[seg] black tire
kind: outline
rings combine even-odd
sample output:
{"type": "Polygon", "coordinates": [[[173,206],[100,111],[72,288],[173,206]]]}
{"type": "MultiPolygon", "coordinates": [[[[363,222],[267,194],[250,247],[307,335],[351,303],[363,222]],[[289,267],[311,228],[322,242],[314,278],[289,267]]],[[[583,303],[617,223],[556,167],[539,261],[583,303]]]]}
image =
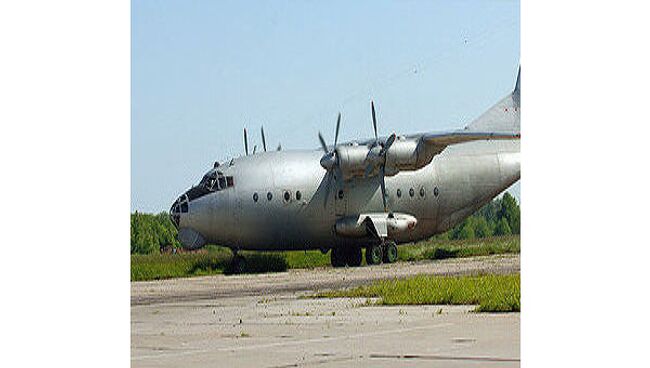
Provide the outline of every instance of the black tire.
{"type": "Polygon", "coordinates": [[[383,259],[385,263],[392,263],[396,262],[398,257],[398,253],[396,245],[396,243],[392,241],[385,241],[384,246],[383,259]]]}
{"type": "Polygon", "coordinates": [[[345,265],[345,255],[341,248],[336,248],[336,247],[331,249],[330,253],[331,261],[331,266],[337,268],[346,266],[345,265]]]}
{"type": "Polygon", "coordinates": [[[362,252],[361,247],[349,247],[351,248],[347,249],[346,256],[346,264],[351,267],[358,267],[361,265],[362,261],[362,252]]]}
{"type": "Polygon", "coordinates": [[[379,264],[383,261],[384,253],[381,245],[371,245],[366,248],[366,263],[369,265],[379,264]]]}

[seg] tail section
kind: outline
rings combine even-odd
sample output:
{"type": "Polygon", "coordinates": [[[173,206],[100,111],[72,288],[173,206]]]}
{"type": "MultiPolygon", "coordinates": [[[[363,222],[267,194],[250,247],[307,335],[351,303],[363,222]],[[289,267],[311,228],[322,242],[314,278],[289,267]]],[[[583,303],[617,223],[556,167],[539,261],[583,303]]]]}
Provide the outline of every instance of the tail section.
{"type": "Polygon", "coordinates": [[[487,132],[520,133],[520,67],[518,74],[514,90],[500,101],[485,112],[464,128],[468,131],[487,132]]]}

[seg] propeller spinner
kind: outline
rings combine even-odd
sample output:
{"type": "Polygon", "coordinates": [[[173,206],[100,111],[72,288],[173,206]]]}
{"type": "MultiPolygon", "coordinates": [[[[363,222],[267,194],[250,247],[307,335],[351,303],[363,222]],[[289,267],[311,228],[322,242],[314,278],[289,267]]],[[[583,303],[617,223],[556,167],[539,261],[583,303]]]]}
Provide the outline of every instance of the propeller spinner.
{"type": "Polygon", "coordinates": [[[335,167],[337,162],[336,157],[336,149],[337,145],[341,119],[341,113],[339,112],[337,120],[336,127],[334,145],[331,151],[329,150],[325,141],[321,133],[318,134],[320,143],[323,150],[325,154],[320,161],[321,166],[327,170],[327,183],[325,189],[324,204],[324,208],[327,204],[327,201],[329,196],[331,180],[334,174],[333,170],[335,167]]]}

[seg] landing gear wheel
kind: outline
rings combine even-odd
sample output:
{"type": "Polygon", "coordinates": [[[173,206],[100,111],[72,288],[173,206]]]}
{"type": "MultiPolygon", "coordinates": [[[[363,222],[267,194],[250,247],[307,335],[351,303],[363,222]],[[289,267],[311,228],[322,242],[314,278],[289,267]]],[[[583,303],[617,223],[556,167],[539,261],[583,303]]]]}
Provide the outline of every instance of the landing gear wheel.
{"type": "Polygon", "coordinates": [[[330,252],[331,260],[331,266],[337,268],[346,266],[345,265],[345,254],[341,248],[333,247],[330,252]]]}
{"type": "Polygon", "coordinates": [[[244,257],[237,254],[233,256],[230,266],[231,273],[236,274],[241,274],[245,272],[246,270],[246,261],[244,257]]]}
{"type": "Polygon", "coordinates": [[[383,259],[385,263],[392,263],[396,262],[398,257],[398,253],[396,245],[396,243],[392,241],[386,241],[384,244],[384,250],[383,259]]]}
{"type": "Polygon", "coordinates": [[[382,258],[384,257],[382,246],[378,244],[374,245],[371,245],[366,248],[366,263],[369,265],[379,264],[382,262],[382,258]]]}
{"type": "Polygon", "coordinates": [[[361,265],[362,261],[362,252],[360,247],[350,247],[347,251],[346,264],[351,267],[358,267],[361,265]]]}

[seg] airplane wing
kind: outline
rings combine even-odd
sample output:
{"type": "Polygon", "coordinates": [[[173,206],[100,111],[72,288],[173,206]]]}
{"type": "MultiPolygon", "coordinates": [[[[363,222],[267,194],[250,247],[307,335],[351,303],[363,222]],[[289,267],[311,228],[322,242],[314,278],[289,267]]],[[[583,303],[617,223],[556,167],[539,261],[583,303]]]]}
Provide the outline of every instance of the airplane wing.
{"type": "Polygon", "coordinates": [[[423,134],[422,138],[426,143],[445,147],[449,145],[473,141],[480,140],[493,140],[516,139],[520,138],[520,133],[510,132],[484,132],[462,131],[454,131],[456,132],[438,133],[427,133],[423,134]]]}

